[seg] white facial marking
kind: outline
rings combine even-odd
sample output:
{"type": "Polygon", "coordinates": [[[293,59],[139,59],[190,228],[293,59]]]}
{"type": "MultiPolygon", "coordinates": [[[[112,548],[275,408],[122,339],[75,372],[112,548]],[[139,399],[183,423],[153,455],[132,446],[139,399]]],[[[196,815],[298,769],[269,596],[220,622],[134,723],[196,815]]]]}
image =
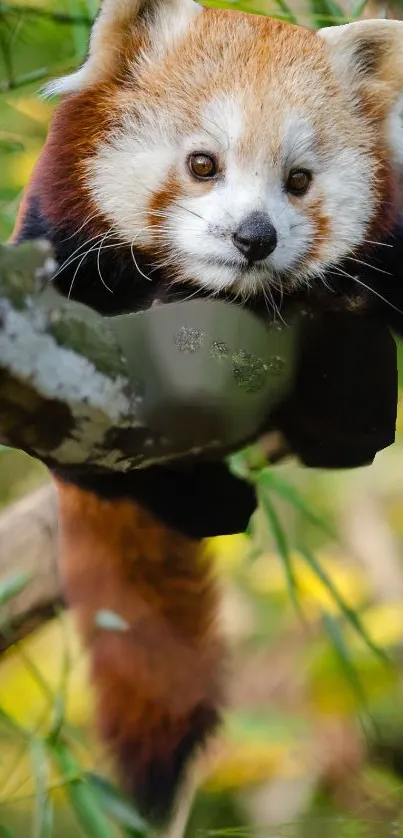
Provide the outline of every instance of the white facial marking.
{"type": "Polygon", "coordinates": [[[323,211],[329,220],[330,228],[321,249],[321,258],[326,263],[332,263],[347,255],[356,245],[360,244],[365,236],[367,227],[373,215],[374,207],[374,196],[372,180],[372,161],[368,154],[360,153],[357,149],[346,148],[337,152],[323,169],[318,179],[323,197],[323,211]]]}
{"type": "Polygon", "coordinates": [[[313,126],[308,119],[303,118],[292,112],[284,123],[284,138],[281,150],[283,160],[282,161],[285,170],[289,170],[293,168],[306,168],[312,171],[316,170],[318,166],[317,142],[313,126]]]}
{"type": "Polygon", "coordinates": [[[371,157],[357,147],[348,147],[334,130],[324,147],[313,124],[306,116],[292,110],[271,123],[270,116],[263,115],[254,132],[250,128],[247,94],[212,97],[201,113],[199,126],[192,135],[177,123],[167,109],[144,106],[139,118],[128,118],[122,129],[101,147],[89,167],[93,197],[125,242],[152,247],[157,244],[163,251],[162,264],[170,265],[181,278],[194,282],[214,293],[230,287],[241,294],[250,295],[287,277],[288,283],[303,281],[319,273],[327,266],[343,257],[361,242],[373,212],[371,157]],[[250,265],[234,243],[234,233],[249,215],[258,212],[265,213],[277,232],[277,247],[265,258],[250,265]],[[218,179],[201,186],[191,179],[186,160],[192,151],[216,156],[219,169],[218,179]],[[158,228],[149,226],[150,201],[164,186],[172,171],[179,185],[179,195],[163,212],[158,228]],[[302,169],[312,173],[312,182],[307,194],[299,198],[291,197],[284,186],[291,169],[302,169]],[[314,250],[321,257],[309,257],[314,250]],[[321,227],[319,215],[325,218],[321,227]]]}
{"type": "MultiPolygon", "coordinates": [[[[248,157],[239,153],[239,144],[244,137],[247,113],[232,97],[227,103],[217,100],[206,109],[206,115],[214,114],[214,123],[203,122],[207,131],[214,128],[215,137],[219,139],[225,162],[225,175],[204,195],[183,197],[167,223],[170,238],[185,276],[194,276],[206,288],[216,292],[233,285],[237,291],[252,293],[260,290],[262,286],[286,273],[299,279],[298,263],[316,242],[318,235],[314,213],[308,211],[312,201],[321,200],[323,215],[329,217],[329,230],[326,241],[320,242],[321,255],[331,262],[339,258],[361,241],[372,212],[372,202],[370,169],[367,157],[354,149],[342,149],[326,155],[319,153],[313,127],[308,120],[292,112],[284,123],[282,140],[272,160],[267,153],[268,140],[262,139],[258,131],[248,157]],[[243,220],[256,210],[268,215],[277,232],[277,246],[271,255],[247,269],[247,262],[234,246],[232,236],[243,220]],[[284,187],[289,170],[301,168],[311,171],[313,178],[309,199],[291,200],[284,187]]],[[[308,276],[321,269],[322,264],[316,261],[304,270],[308,276]]]]}
{"type": "Polygon", "coordinates": [[[245,129],[245,120],[246,114],[240,102],[236,96],[224,96],[220,95],[212,99],[205,108],[202,114],[202,128],[207,134],[220,143],[224,151],[228,151],[235,148],[241,140],[245,129]]]}
{"type": "Polygon", "coordinates": [[[152,233],[148,226],[148,208],[150,200],[163,186],[167,175],[177,158],[177,147],[168,122],[164,122],[163,114],[158,121],[151,111],[144,110],[140,119],[141,129],[137,123],[128,118],[122,130],[100,146],[95,157],[91,159],[88,165],[91,192],[95,201],[111,224],[127,243],[149,245],[153,240],[152,233]]]}

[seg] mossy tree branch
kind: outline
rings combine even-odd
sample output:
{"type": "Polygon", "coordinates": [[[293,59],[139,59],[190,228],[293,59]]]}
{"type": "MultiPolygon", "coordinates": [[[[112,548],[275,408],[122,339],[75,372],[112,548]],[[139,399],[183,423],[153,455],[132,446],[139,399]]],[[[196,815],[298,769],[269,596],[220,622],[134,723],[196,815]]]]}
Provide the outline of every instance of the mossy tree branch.
{"type": "Polygon", "coordinates": [[[0,443],[24,450],[51,466],[91,466],[123,472],[135,467],[168,460],[186,453],[178,451],[168,441],[152,435],[138,417],[138,396],[130,382],[126,363],[107,320],[83,305],[64,299],[54,291],[49,279],[56,269],[50,248],[46,243],[29,243],[18,246],[0,246],[0,443]]]}

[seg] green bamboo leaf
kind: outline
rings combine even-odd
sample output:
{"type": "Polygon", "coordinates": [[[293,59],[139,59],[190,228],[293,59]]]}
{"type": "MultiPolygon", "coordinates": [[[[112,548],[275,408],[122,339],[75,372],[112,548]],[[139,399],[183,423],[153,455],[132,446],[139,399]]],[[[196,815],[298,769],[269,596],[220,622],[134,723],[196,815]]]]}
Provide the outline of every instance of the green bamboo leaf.
{"type": "Polygon", "coordinates": [[[325,629],[328,635],[343,671],[360,705],[366,709],[367,700],[349,649],[344,637],[340,626],[338,622],[332,615],[327,612],[323,612],[322,617],[325,629]]]}
{"type": "MultiPolygon", "coordinates": [[[[10,187],[0,186],[0,201],[5,203],[9,203],[13,201],[17,197],[18,191],[15,187],[9,186],[10,187]]],[[[0,448],[6,448],[6,446],[0,446],[0,448]]]]}
{"type": "Polygon", "coordinates": [[[36,92],[37,84],[45,81],[49,78],[50,74],[48,69],[42,68],[30,72],[20,76],[16,79],[5,81],[0,85],[0,100],[2,95],[7,95],[7,99],[9,99],[10,95],[20,95],[20,89],[25,88],[24,92],[26,93],[29,86],[32,86],[32,93],[36,92]]]}
{"type": "Polygon", "coordinates": [[[251,477],[249,466],[244,452],[239,452],[232,455],[228,459],[228,466],[230,470],[233,474],[241,479],[250,481],[251,477]]]}
{"type": "Polygon", "coordinates": [[[306,546],[298,547],[298,551],[302,556],[333,597],[341,612],[346,619],[353,627],[357,633],[364,641],[369,648],[385,663],[389,663],[389,659],[384,649],[375,644],[364,628],[356,611],[348,606],[334,585],[332,580],[321,564],[310,550],[306,546]]]}
{"type": "Polygon", "coordinates": [[[336,25],[345,20],[346,15],[344,11],[335,0],[312,0],[311,7],[312,14],[317,27],[326,25],[327,26],[336,25]]]}
{"type": "MultiPolygon", "coordinates": [[[[15,214],[14,212],[4,208],[0,208],[0,220],[6,228],[8,228],[11,234],[14,227],[15,221],[15,214]]],[[[6,239],[8,235],[7,232],[6,239]]]]}
{"type": "Polygon", "coordinates": [[[22,142],[18,140],[11,137],[9,138],[4,138],[0,136],[0,155],[5,155],[12,154],[24,151],[24,146],[22,142]]]}
{"type": "Polygon", "coordinates": [[[281,496],[289,503],[297,509],[312,525],[321,530],[330,538],[334,539],[336,534],[332,527],[305,501],[301,493],[296,489],[271,471],[263,471],[258,480],[281,496]]]}
{"type": "Polygon", "coordinates": [[[66,791],[79,823],[88,838],[113,838],[114,834],[108,821],[100,809],[99,798],[93,787],[88,783],[82,775],[78,761],[67,744],[60,739],[49,739],[47,744],[50,754],[58,768],[62,778],[66,781],[66,791]]]}
{"type": "Polygon", "coordinates": [[[4,826],[0,825],[0,838],[16,838],[15,833],[12,833],[9,829],[4,826]]]}
{"type": "Polygon", "coordinates": [[[120,826],[131,830],[131,835],[135,838],[144,838],[147,834],[148,827],[145,822],[138,814],[131,804],[129,800],[106,779],[92,772],[89,772],[84,775],[99,796],[99,800],[100,806],[110,818],[120,826]]]}
{"type": "Polygon", "coordinates": [[[291,599],[298,613],[302,612],[298,601],[298,587],[294,572],[288,540],[276,511],[270,500],[268,493],[260,487],[258,490],[258,499],[268,521],[278,552],[283,563],[288,587],[291,599]]]}
{"type": "Polygon", "coordinates": [[[23,591],[31,580],[32,578],[32,574],[26,573],[13,573],[8,575],[0,581],[0,607],[23,591]]]}
{"type": "Polygon", "coordinates": [[[52,835],[53,819],[53,805],[48,791],[49,779],[49,768],[47,756],[42,740],[38,739],[33,739],[30,750],[34,773],[36,792],[33,832],[33,838],[48,838],[52,835]]]}
{"type": "Polygon", "coordinates": [[[278,6],[281,12],[285,19],[289,21],[290,23],[297,24],[297,19],[292,10],[284,0],[276,0],[278,6]]]}
{"type": "Polygon", "coordinates": [[[357,0],[357,1],[353,6],[350,14],[352,19],[355,19],[360,17],[365,8],[367,4],[368,0],[357,0]]]}
{"type": "Polygon", "coordinates": [[[53,720],[50,731],[50,738],[57,740],[61,731],[63,726],[65,730],[70,727],[65,718],[66,708],[66,702],[69,677],[73,663],[70,656],[69,639],[69,628],[66,619],[66,614],[63,608],[57,608],[57,618],[62,630],[63,642],[63,652],[59,686],[56,691],[53,710],[53,720]]]}
{"type": "MultiPolygon", "coordinates": [[[[73,26],[72,29],[73,36],[77,57],[84,58],[87,50],[89,37],[88,32],[88,28],[79,23],[73,26]]],[[[80,0],[69,0],[69,11],[72,17],[76,17],[79,19],[87,14],[86,4],[80,0]]]]}

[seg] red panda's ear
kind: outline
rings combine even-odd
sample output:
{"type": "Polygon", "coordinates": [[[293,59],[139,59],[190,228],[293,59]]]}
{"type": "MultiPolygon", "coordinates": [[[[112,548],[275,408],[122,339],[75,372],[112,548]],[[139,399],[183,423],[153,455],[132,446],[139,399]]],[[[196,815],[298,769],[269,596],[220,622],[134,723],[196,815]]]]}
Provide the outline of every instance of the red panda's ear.
{"type": "Polygon", "coordinates": [[[403,166],[403,21],[377,19],[354,22],[346,25],[330,27],[319,30],[318,35],[323,38],[329,51],[333,71],[339,81],[346,89],[352,100],[364,101],[374,117],[385,123],[385,138],[397,163],[403,166]]]}
{"type": "Polygon", "coordinates": [[[67,76],[50,83],[44,88],[44,93],[49,96],[80,91],[91,86],[113,79],[124,66],[124,61],[135,57],[129,50],[135,41],[136,31],[149,32],[153,44],[157,48],[156,55],[160,56],[174,45],[176,39],[184,33],[195,15],[201,11],[201,6],[193,0],[105,0],[101,1],[101,8],[92,30],[87,60],[79,70],[67,76]]]}

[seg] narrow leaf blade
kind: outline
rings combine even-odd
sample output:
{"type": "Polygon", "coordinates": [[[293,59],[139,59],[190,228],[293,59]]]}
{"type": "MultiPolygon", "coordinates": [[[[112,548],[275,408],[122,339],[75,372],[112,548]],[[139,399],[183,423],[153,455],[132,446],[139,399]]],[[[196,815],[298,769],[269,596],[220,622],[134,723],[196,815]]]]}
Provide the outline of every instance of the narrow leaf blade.
{"type": "Polygon", "coordinates": [[[101,810],[99,804],[99,799],[94,790],[81,774],[79,763],[67,744],[60,739],[56,741],[49,739],[48,746],[50,753],[57,766],[62,777],[66,782],[66,792],[79,823],[88,838],[114,838],[113,830],[101,810]]]}
{"type": "Polygon", "coordinates": [[[33,838],[48,838],[52,835],[53,819],[53,805],[48,791],[49,779],[49,769],[47,755],[42,741],[38,739],[33,739],[30,750],[34,773],[36,791],[33,833],[33,838]]]}
{"type": "Polygon", "coordinates": [[[138,814],[127,798],[122,794],[107,780],[97,774],[89,772],[85,775],[87,780],[99,796],[100,805],[107,815],[120,826],[131,830],[131,834],[142,838],[147,835],[147,826],[145,822],[138,814]]]}
{"type": "Polygon", "coordinates": [[[369,648],[385,663],[390,663],[386,651],[374,643],[364,628],[356,611],[346,604],[346,603],[335,586],[332,580],[321,564],[309,549],[304,546],[298,548],[299,552],[332,596],[335,602],[346,619],[354,628],[357,633],[364,641],[369,648]]]}
{"type": "Polygon", "coordinates": [[[279,555],[282,560],[285,572],[288,587],[291,599],[298,613],[301,611],[298,599],[298,587],[294,572],[291,555],[287,538],[276,511],[271,501],[267,491],[264,491],[261,486],[258,489],[258,499],[268,521],[279,555]]]}
{"type": "Polygon", "coordinates": [[[282,497],[296,509],[300,512],[302,516],[314,526],[324,532],[328,537],[332,539],[336,537],[336,533],[323,517],[316,512],[305,500],[299,491],[272,472],[263,472],[260,477],[263,484],[267,483],[273,491],[282,497]]]}
{"type": "Polygon", "coordinates": [[[23,591],[31,580],[32,578],[31,574],[25,573],[13,573],[8,575],[0,581],[0,606],[4,605],[23,591]]]}

